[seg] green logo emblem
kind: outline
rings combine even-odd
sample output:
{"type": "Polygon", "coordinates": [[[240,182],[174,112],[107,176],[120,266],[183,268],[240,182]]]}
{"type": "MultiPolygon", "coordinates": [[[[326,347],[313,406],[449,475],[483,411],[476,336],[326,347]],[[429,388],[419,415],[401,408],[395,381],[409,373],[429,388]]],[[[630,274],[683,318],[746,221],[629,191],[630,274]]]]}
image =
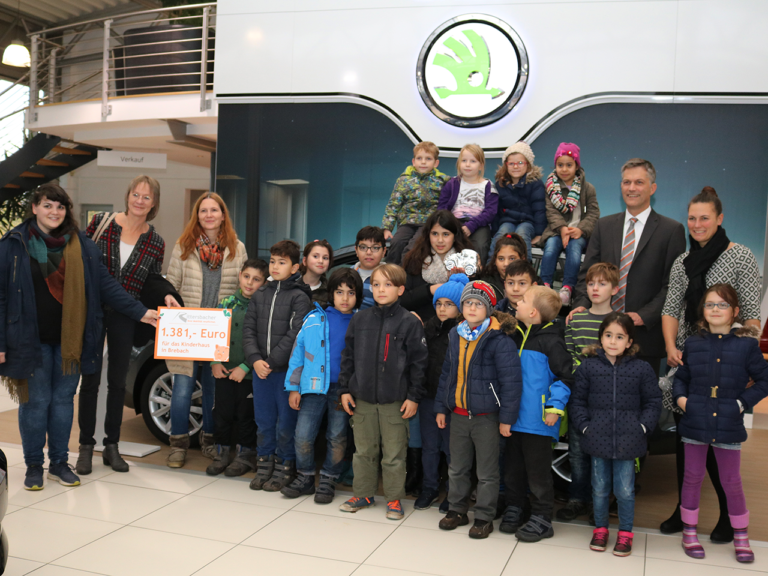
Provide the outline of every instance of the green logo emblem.
{"type": "Polygon", "coordinates": [[[463,34],[470,43],[471,50],[462,42],[451,36],[443,42],[443,46],[451,50],[457,58],[441,53],[435,54],[433,64],[444,68],[449,71],[456,81],[457,88],[453,90],[445,87],[436,87],[435,91],[442,100],[453,95],[491,95],[492,99],[502,95],[504,91],[497,88],[491,88],[487,86],[490,74],[490,56],[487,44],[483,38],[473,30],[464,30],[463,34]]]}
{"type": "Polygon", "coordinates": [[[230,310],[228,309],[224,309],[223,312],[225,317],[229,318],[232,315],[230,310]]]}

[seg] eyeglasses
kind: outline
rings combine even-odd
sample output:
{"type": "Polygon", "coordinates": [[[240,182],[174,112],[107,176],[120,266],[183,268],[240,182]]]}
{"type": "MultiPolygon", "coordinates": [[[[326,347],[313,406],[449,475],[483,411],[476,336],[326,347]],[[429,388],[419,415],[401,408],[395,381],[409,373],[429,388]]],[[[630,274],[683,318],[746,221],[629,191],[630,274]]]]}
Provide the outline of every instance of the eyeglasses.
{"type": "Polygon", "coordinates": [[[454,306],[456,305],[451,302],[444,302],[446,303],[437,302],[436,304],[436,308],[451,308],[456,307],[454,306]]]}
{"type": "Polygon", "coordinates": [[[382,250],[382,246],[369,246],[361,244],[358,244],[357,247],[360,251],[365,252],[370,252],[375,254],[381,251],[382,250]]]}
{"type": "Polygon", "coordinates": [[[517,166],[521,167],[525,165],[526,163],[526,161],[518,161],[516,162],[512,161],[508,161],[507,164],[509,166],[517,166]]]}
{"type": "Polygon", "coordinates": [[[712,310],[717,307],[718,308],[722,310],[727,310],[730,306],[730,304],[726,302],[706,302],[703,307],[707,310],[712,310]]]}
{"type": "Polygon", "coordinates": [[[470,309],[477,308],[484,308],[485,304],[479,301],[469,300],[464,302],[463,303],[463,307],[470,308],[470,309]]]}

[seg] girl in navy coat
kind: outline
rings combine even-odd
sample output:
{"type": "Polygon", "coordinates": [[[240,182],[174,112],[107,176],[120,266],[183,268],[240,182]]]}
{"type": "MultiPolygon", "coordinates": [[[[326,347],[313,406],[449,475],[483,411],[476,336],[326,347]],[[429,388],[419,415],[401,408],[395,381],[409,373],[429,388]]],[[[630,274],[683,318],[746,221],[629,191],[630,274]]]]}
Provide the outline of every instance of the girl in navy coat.
{"type": "Polygon", "coordinates": [[[679,426],[679,432],[685,445],[685,472],[681,497],[681,515],[684,527],[682,544],[686,555],[695,558],[704,558],[704,550],[698,540],[696,531],[701,487],[704,477],[709,446],[713,446],[720,477],[726,496],[730,520],[734,530],[734,542],[737,562],[754,562],[754,555],[750,547],[747,531],[749,520],[740,474],[740,448],[747,435],[743,422],[743,413],[768,395],[768,363],[764,360],[758,343],[759,333],[755,327],[740,327],[736,322],[739,312],[737,292],[729,284],[715,284],[706,291],[699,309],[700,332],[686,340],[682,362],[675,376],[673,396],[684,413],[679,426]],[[754,386],[748,387],[749,380],[754,380],[754,386]]]}
{"type": "Polygon", "coordinates": [[[588,356],[577,369],[575,375],[575,389],[571,398],[570,416],[573,425],[583,432],[582,449],[592,456],[592,480],[595,527],[590,549],[603,552],[607,548],[609,517],[609,498],[612,488],[618,502],[619,530],[614,552],[616,556],[628,556],[632,551],[634,507],[635,460],[647,453],[647,438],[657,424],[661,409],[661,393],[655,373],[650,364],[635,357],[638,348],[634,343],[634,322],[626,313],[612,312],[602,322],[599,329],[600,344],[585,348],[584,354],[588,356]]]}

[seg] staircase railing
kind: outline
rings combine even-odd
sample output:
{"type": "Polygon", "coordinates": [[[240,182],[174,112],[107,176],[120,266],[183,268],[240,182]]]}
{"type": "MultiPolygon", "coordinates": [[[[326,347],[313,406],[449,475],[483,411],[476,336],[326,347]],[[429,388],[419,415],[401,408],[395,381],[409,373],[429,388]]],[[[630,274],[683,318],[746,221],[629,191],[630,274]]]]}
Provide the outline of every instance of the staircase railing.
{"type": "Polygon", "coordinates": [[[31,64],[29,80],[30,95],[28,105],[30,119],[34,121],[36,107],[66,102],[100,99],[102,121],[111,114],[110,101],[118,97],[177,92],[199,92],[201,112],[211,107],[207,94],[212,89],[216,14],[216,4],[208,2],[178,7],[147,10],[51,28],[31,34],[31,64]]]}

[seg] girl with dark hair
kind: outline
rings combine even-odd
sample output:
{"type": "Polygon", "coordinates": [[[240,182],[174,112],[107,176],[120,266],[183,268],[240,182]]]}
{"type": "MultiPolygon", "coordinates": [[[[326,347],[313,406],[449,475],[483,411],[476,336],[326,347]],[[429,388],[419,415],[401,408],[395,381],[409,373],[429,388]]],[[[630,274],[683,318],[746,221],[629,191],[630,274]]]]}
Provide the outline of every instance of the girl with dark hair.
{"type": "Polygon", "coordinates": [[[56,184],[46,184],[36,189],[31,199],[32,216],[6,234],[0,241],[0,377],[14,399],[19,402],[19,425],[27,470],[24,486],[27,490],[43,489],[43,450],[47,439],[50,464],[47,476],[66,486],[78,486],[80,482],[68,463],[68,446],[74,411],[73,399],[81,374],[88,375],[100,371],[103,342],[101,301],[132,320],[156,324],[157,312],[150,311],[126,292],[103,265],[101,252],[85,233],[79,232],[72,211],[72,202],[64,190],[56,184]]]}
{"type": "MultiPolygon", "coordinates": [[[[662,313],[662,329],[667,352],[667,364],[672,367],[681,365],[685,341],[696,333],[699,317],[697,308],[707,288],[718,283],[730,284],[737,293],[744,326],[761,327],[761,293],[762,277],[754,254],[745,246],[730,241],[722,225],[724,218],[722,203],[714,189],[708,186],[690,200],[688,207],[689,251],[682,254],[674,261],[670,272],[669,287],[662,313]]],[[[726,494],[720,481],[714,452],[710,449],[707,460],[707,468],[720,505],[720,518],[710,536],[713,542],[726,543],[733,540],[733,530],[730,524],[726,494]]],[[[662,533],[669,534],[683,531],[679,501],[674,514],[659,526],[662,533]]],[[[685,450],[678,432],[676,455],[678,494],[681,494],[685,465],[685,450]]],[[[667,392],[664,406],[673,411],[678,428],[681,412],[667,392]]]]}
{"type": "Polygon", "coordinates": [[[314,240],[306,244],[303,251],[303,255],[299,271],[302,275],[302,281],[309,286],[312,292],[311,301],[317,303],[324,307],[328,304],[328,291],[326,273],[333,265],[333,249],[328,241],[324,239],[322,240],[314,240]]]}
{"type": "Polygon", "coordinates": [[[609,498],[612,491],[618,501],[619,529],[613,555],[628,556],[632,551],[634,508],[635,460],[647,453],[647,439],[657,424],[661,409],[661,395],[654,370],[649,364],[635,356],[638,349],[634,342],[635,325],[630,315],[613,311],[602,322],[599,329],[599,344],[585,348],[583,353],[587,356],[576,370],[574,389],[569,407],[569,414],[574,426],[584,434],[581,448],[592,457],[592,488],[595,523],[590,549],[601,552],[607,549],[609,518],[609,498]]]}
{"type": "Polygon", "coordinates": [[[400,304],[408,310],[414,312],[425,322],[435,315],[432,301],[435,291],[449,279],[451,273],[446,269],[444,262],[446,258],[465,249],[474,249],[465,233],[461,222],[448,210],[438,210],[427,219],[413,248],[404,256],[403,267],[407,274],[404,294],[400,299],[400,304]]]}
{"type": "MultiPolygon", "coordinates": [[[[87,236],[95,242],[102,255],[102,261],[112,275],[130,295],[139,300],[149,275],[160,275],[164,258],[165,242],[149,222],[156,216],[160,202],[160,184],[151,176],[138,176],[131,182],[126,193],[126,210],[119,213],[99,213],[94,216],[86,231],[87,236]]],[[[104,425],[103,461],[119,472],[129,472],[129,466],[118,452],[125,393],[125,381],[134,342],[136,322],[105,306],[102,341],[107,338],[109,354],[107,373],[107,408],[104,425]]],[[[96,414],[101,373],[100,369],[94,373],[83,376],[79,394],[78,422],[80,430],[78,459],[76,465],[76,473],[84,475],[91,474],[96,428],[96,414]]],[[[157,297],[164,297],[171,286],[164,283],[165,289],[157,297]]]]}
{"type": "Polygon", "coordinates": [[[743,413],[768,395],[768,365],[763,358],[759,345],[759,328],[736,325],[740,311],[737,293],[729,284],[715,284],[706,290],[699,306],[701,317],[699,332],[686,340],[681,365],[675,375],[673,394],[676,403],[684,412],[678,427],[685,449],[685,466],[680,508],[683,530],[682,547],[689,557],[701,559],[706,555],[697,537],[697,528],[701,487],[708,466],[708,452],[713,451],[720,481],[726,496],[731,525],[734,531],[734,542],[737,562],[750,563],[755,559],[748,540],[749,517],[740,476],[741,444],[748,436],[743,423],[743,413]],[[748,386],[751,379],[755,385],[748,386]]]}
{"type": "Polygon", "coordinates": [[[498,303],[506,297],[504,282],[507,267],[513,262],[517,260],[526,260],[527,250],[524,240],[517,234],[513,232],[505,235],[498,239],[488,265],[484,268],[481,279],[493,287],[498,303]]]}

